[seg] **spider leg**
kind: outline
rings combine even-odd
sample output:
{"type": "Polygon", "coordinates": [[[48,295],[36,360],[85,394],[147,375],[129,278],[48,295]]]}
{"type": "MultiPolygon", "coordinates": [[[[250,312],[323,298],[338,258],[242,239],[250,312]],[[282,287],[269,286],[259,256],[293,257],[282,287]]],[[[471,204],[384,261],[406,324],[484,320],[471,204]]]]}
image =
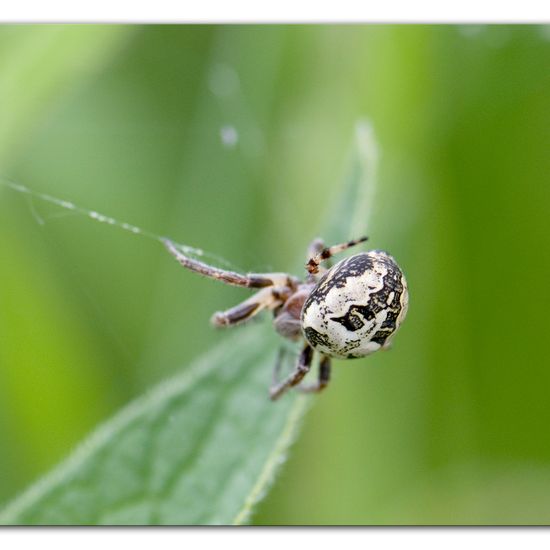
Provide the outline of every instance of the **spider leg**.
{"type": "MultiPolygon", "coordinates": [[[[315,238],[310,244],[308,248],[307,257],[308,260],[317,256],[325,248],[324,241],[319,238],[315,238]]],[[[326,268],[320,266],[316,274],[308,273],[306,281],[309,283],[313,283],[317,281],[317,276],[325,272],[326,268]]]]}
{"type": "Polygon", "coordinates": [[[270,388],[270,397],[273,401],[277,399],[290,388],[300,383],[303,377],[310,371],[313,354],[313,350],[307,343],[301,353],[294,371],[285,378],[282,382],[276,383],[270,388]]]}
{"type": "Polygon", "coordinates": [[[191,258],[180,251],[172,241],[164,238],[163,242],[168,251],[172,254],[181,265],[190,270],[210,278],[232,285],[253,288],[262,288],[272,286],[295,286],[296,282],[288,275],[284,273],[250,274],[245,275],[230,271],[220,269],[191,258]]]}
{"type": "Polygon", "coordinates": [[[281,304],[287,299],[289,291],[287,287],[268,287],[260,290],[246,300],[227,310],[214,313],[211,319],[211,323],[215,326],[219,327],[232,326],[247,321],[265,309],[273,309],[281,304]]]}
{"type": "Polygon", "coordinates": [[[319,272],[319,265],[325,260],[329,259],[334,255],[343,251],[351,247],[366,241],[369,237],[362,237],[358,239],[348,241],[348,242],[324,248],[319,252],[308,260],[306,267],[307,271],[311,274],[315,274],[319,272]]]}
{"type": "Polygon", "coordinates": [[[313,257],[317,256],[325,247],[324,242],[321,238],[315,238],[310,244],[308,248],[307,255],[308,260],[313,257]]]}
{"type": "Polygon", "coordinates": [[[328,384],[330,380],[331,362],[330,357],[326,356],[322,356],[319,367],[319,375],[317,383],[309,385],[300,385],[297,389],[302,392],[309,393],[317,393],[323,390],[328,384]]]}
{"type": "MultiPolygon", "coordinates": [[[[325,245],[323,240],[319,238],[315,238],[310,244],[308,248],[308,252],[307,256],[308,260],[317,257],[325,249],[325,245]]],[[[319,276],[326,272],[330,267],[331,267],[332,263],[328,257],[325,261],[325,267],[318,265],[317,270],[315,273],[309,272],[307,276],[307,282],[313,283],[317,281],[319,276]]]]}

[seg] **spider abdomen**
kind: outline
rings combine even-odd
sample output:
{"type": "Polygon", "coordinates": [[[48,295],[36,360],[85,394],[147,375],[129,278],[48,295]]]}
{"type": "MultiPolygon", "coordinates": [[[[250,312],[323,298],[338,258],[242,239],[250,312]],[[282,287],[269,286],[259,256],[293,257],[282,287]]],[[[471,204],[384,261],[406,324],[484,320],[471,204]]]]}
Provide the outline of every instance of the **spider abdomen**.
{"type": "Polygon", "coordinates": [[[406,280],[401,270],[393,258],[385,252],[377,250],[358,254],[342,260],[323,275],[311,292],[305,302],[301,313],[302,330],[306,339],[312,347],[323,354],[338,358],[353,358],[362,357],[388,345],[406,315],[408,304],[408,292],[406,280]]]}

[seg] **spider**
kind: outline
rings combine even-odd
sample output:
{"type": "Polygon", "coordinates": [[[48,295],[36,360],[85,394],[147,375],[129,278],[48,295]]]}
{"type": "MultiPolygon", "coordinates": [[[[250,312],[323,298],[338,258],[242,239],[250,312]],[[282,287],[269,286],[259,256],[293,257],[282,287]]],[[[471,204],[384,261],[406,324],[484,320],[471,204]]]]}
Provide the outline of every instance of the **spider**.
{"type": "Polygon", "coordinates": [[[332,267],[322,267],[333,255],[366,241],[367,236],[325,248],[323,240],[315,239],[308,248],[307,275],[304,281],[286,273],[250,273],[245,275],[211,266],[183,254],[172,241],[164,239],[165,246],[181,265],[192,271],[227,284],[256,289],[256,293],[241,303],[225,311],[215,313],[210,320],[215,327],[233,326],[247,321],[263,310],[272,310],[274,328],[282,336],[292,341],[303,341],[303,346],[294,369],[282,382],[278,378],[282,354],[278,359],[270,392],[270,398],[274,401],[295,385],[304,392],[321,392],[330,381],[331,358],[347,359],[363,357],[381,349],[387,349],[394,335],[405,317],[408,306],[408,289],[404,275],[394,259],[382,250],[363,252],[345,258],[332,267]],[[300,384],[310,370],[315,352],[320,355],[318,381],[309,385],[300,384]]]}

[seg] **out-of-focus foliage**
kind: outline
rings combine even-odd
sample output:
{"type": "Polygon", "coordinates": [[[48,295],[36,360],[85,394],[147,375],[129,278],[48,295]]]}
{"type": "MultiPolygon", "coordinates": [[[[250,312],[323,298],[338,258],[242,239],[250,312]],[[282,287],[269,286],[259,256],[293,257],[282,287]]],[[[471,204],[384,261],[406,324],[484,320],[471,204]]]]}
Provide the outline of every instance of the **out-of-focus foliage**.
{"type": "MultiPolygon", "coordinates": [[[[550,216],[550,31],[542,26],[263,26],[61,27],[0,27],[0,174],[22,183],[221,255],[243,270],[290,269],[329,213],[356,118],[372,118],[381,150],[379,186],[370,229],[372,246],[389,250],[404,267],[411,289],[410,312],[392,351],[359,361],[336,363],[331,388],[316,401],[284,472],[255,517],[256,523],[549,523],[550,519],[549,372],[544,335],[549,324],[550,216]]],[[[244,293],[177,270],[159,245],[77,216],[60,216],[61,212],[2,189],[0,196],[0,498],[5,503],[64,456],[95,424],[223,338],[207,326],[211,312],[234,304],[244,293]]]]}
{"type": "Polygon", "coordinates": [[[0,513],[0,525],[214,525],[240,523],[249,520],[253,507],[274,479],[275,470],[283,463],[306,407],[307,397],[295,395],[275,408],[265,396],[265,380],[275,360],[276,343],[265,325],[245,328],[207,354],[179,376],[172,378],[133,402],[94,432],[71,457],[42,479],[0,513]]]}

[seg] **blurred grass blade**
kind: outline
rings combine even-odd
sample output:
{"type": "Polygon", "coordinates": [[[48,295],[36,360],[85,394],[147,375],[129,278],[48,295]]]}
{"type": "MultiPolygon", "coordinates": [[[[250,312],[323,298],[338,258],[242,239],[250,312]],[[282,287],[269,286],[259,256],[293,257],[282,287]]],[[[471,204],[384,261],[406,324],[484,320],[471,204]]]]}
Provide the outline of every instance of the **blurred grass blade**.
{"type": "Polygon", "coordinates": [[[33,129],[41,124],[47,115],[65,95],[81,84],[93,73],[112,60],[113,56],[133,33],[132,27],[119,25],[94,25],[90,26],[76,25],[15,25],[11,27],[4,27],[0,36],[0,61],[2,68],[0,79],[0,117],[2,121],[0,128],[0,167],[13,160],[26,140],[31,136],[33,129]]]}
{"type": "Polygon", "coordinates": [[[376,190],[379,151],[371,121],[361,120],[356,123],[354,146],[351,152],[349,164],[343,186],[336,191],[336,199],[329,206],[328,218],[329,222],[322,235],[326,242],[336,243],[359,237],[368,231],[376,190]]]}
{"type": "MultiPolygon", "coordinates": [[[[266,493],[294,438],[310,398],[292,392],[276,403],[269,402],[267,391],[279,341],[268,322],[231,331],[225,341],[180,375],[160,385],[149,394],[131,403],[88,438],[74,454],[7,507],[0,515],[1,524],[240,524],[248,520],[256,504],[266,493]]],[[[349,176],[339,191],[339,206],[330,206],[334,219],[332,228],[321,234],[329,242],[345,239],[354,231],[366,229],[376,166],[375,142],[369,125],[358,124],[358,138],[349,176]]]]}

